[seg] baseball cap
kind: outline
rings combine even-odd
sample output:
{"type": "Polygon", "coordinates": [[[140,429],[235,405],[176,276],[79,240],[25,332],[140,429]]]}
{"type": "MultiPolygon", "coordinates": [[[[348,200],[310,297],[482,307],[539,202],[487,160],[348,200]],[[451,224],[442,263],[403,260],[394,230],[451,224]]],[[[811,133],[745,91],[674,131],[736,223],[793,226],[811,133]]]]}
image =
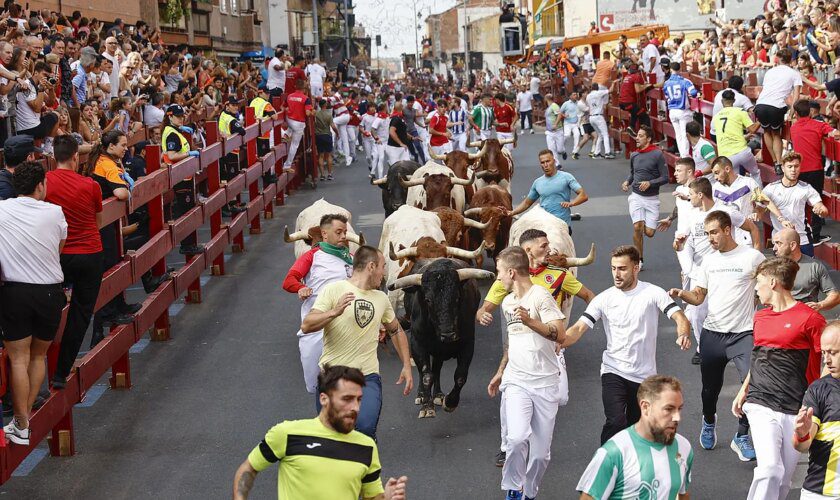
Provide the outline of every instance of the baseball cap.
{"type": "Polygon", "coordinates": [[[184,116],[186,113],[182,106],[181,106],[177,104],[171,104],[167,109],[167,113],[176,116],[184,116]]]}
{"type": "Polygon", "coordinates": [[[662,57],[660,60],[660,65],[665,66],[670,66],[671,62],[670,58],[666,57],[662,57]]]}
{"type": "Polygon", "coordinates": [[[25,161],[27,156],[34,152],[43,153],[42,148],[34,146],[34,137],[27,135],[16,135],[6,140],[3,146],[4,159],[7,165],[15,166],[25,161]]]}

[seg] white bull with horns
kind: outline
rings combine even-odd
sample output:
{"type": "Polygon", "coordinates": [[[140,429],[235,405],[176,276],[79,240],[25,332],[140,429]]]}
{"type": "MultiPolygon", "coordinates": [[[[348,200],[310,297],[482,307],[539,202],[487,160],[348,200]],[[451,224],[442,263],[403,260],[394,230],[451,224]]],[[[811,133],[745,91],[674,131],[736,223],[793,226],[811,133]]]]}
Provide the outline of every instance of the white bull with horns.
{"type": "Polygon", "coordinates": [[[463,213],[466,200],[464,186],[472,185],[476,178],[465,179],[459,178],[452,169],[434,162],[430,161],[416,170],[408,180],[400,179],[402,186],[408,189],[406,200],[406,205],[422,209],[427,207],[427,198],[424,183],[427,176],[434,175],[448,175],[452,183],[452,189],[450,193],[450,202],[449,206],[461,213],[463,213]]]}
{"type": "Polygon", "coordinates": [[[329,203],[322,198],[300,212],[296,220],[294,233],[289,234],[288,225],[284,230],[284,240],[288,243],[294,242],[294,249],[296,258],[306,252],[315,244],[321,241],[320,221],[323,216],[329,214],[340,214],[348,218],[347,231],[347,238],[350,243],[350,251],[354,254],[358,246],[366,244],[363,235],[354,231],[351,224],[352,215],[345,208],[329,203]]]}
{"type": "MultiPolygon", "coordinates": [[[[520,237],[527,229],[539,229],[546,233],[550,249],[549,264],[568,269],[576,276],[578,267],[586,266],[593,263],[596,255],[594,243],[592,244],[588,255],[582,258],[576,257],[575,245],[568,231],[568,227],[565,222],[536,205],[517,218],[511,225],[509,240],[509,246],[518,246],[520,237]]],[[[567,325],[572,306],[571,297],[565,297],[562,303],[561,309],[566,318],[563,323],[567,325]]]]}
{"type": "MultiPolygon", "coordinates": [[[[446,257],[452,257],[468,261],[476,258],[484,249],[483,243],[476,251],[469,251],[447,245],[440,219],[436,213],[422,210],[408,205],[404,205],[383,221],[382,232],[379,247],[385,257],[386,285],[394,283],[397,279],[410,273],[416,260],[446,257]]],[[[395,311],[400,311],[403,301],[403,291],[398,289],[387,293],[395,311]]]]}

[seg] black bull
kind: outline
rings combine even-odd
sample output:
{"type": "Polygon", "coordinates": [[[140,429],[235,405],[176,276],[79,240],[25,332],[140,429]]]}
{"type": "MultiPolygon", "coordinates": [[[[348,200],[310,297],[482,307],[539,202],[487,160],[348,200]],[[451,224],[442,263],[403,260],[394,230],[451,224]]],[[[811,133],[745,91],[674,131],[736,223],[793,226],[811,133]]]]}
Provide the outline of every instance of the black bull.
{"type": "Polygon", "coordinates": [[[487,271],[469,268],[463,261],[445,258],[416,262],[414,274],[399,279],[391,285],[392,289],[403,288],[405,292],[405,310],[411,322],[411,333],[410,344],[412,357],[419,371],[418,402],[421,407],[419,418],[435,417],[435,405],[442,405],[446,411],[451,412],[459,405],[461,390],[466,382],[474,350],[475,328],[475,315],[479,306],[480,296],[476,279],[492,279],[495,275],[487,271]],[[440,373],[444,361],[455,358],[458,363],[454,375],[454,388],[444,396],[440,386],[440,373]]]}
{"type": "Polygon", "coordinates": [[[408,188],[404,188],[399,180],[402,178],[410,178],[413,173],[420,167],[420,164],[409,160],[402,160],[394,163],[389,169],[385,178],[381,179],[372,179],[371,183],[379,186],[382,190],[382,201],[386,218],[390,215],[406,202],[408,188]]]}

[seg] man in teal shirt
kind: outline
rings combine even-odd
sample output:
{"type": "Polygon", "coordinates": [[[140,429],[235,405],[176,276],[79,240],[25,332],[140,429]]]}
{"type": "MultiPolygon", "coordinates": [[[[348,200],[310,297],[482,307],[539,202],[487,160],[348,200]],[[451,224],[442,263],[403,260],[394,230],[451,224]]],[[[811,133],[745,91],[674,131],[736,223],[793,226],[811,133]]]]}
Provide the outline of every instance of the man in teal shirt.
{"type": "Polygon", "coordinates": [[[507,214],[514,216],[526,211],[535,201],[540,200],[540,206],[548,212],[562,220],[569,226],[569,233],[572,234],[571,225],[572,215],[570,209],[587,201],[588,197],[583,188],[571,174],[559,171],[556,167],[553,154],[549,149],[539,152],[539,159],[540,165],[545,175],[538,178],[534,181],[528,194],[524,200],[507,214]],[[571,199],[571,192],[576,193],[576,197],[571,199]]]}
{"type": "Polygon", "coordinates": [[[546,102],[545,117],[546,131],[545,131],[548,150],[551,151],[555,159],[555,165],[559,165],[561,155],[564,160],[568,157],[565,152],[562,122],[562,115],[560,106],[555,102],[552,94],[548,94],[544,97],[546,102]]]}
{"type": "Polygon", "coordinates": [[[579,151],[580,135],[579,120],[580,110],[578,106],[579,94],[573,91],[568,100],[561,105],[560,109],[563,119],[563,137],[562,141],[564,158],[565,160],[565,143],[571,135],[573,138],[573,147],[572,156],[575,160],[579,159],[578,153],[579,151]]]}

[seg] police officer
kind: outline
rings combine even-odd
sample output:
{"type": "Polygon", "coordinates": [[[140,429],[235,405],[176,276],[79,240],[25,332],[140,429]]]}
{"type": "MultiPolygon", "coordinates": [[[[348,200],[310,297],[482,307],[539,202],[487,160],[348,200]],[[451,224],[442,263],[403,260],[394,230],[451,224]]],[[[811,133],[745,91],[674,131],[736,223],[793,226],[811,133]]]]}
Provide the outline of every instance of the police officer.
{"type": "MultiPolygon", "coordinates": [[[[168,107],[163,123],[164,127],[162,132],[161,139],[163,150],[163,161],[168,165],[173,165],[189,157],[198,157],[200,153],[196,150],[191,150],[190,142],[183,133],[192,134],[193,130],[184,124],[186,112],[180,105],[174,104],[168,107]]],[[[196,199],[195,194],[195,183],[192,176],[174,185],[175,199],[171,207],[172,219],[177,219],[195,206],[196,199]]],[[[196,233],[190,233],[180,244],[180,253],[186,255],[194,255],[202,253],[204,249],[203,245],[198,245],[196,233]]]]}
{"type": "MultiPolygon", "coordinates": [[[[245,130],[239,121],[239,103],[235,96],[229,96],[224,102],[224,107],[221,113],[218,120],[219,131],[223,138],[229,138],[236,134],[245,136],[245,130]]],[[[229,181],[238,175],[240,168],[240,162],[239,149],[237,148],[223,157],[220,169],[220,179],[223,181],[229,181]]],[[[230,217],[234,215],[246,211],[245,207],[238,205],[236,201],[232,201],[222,208],[222,212],[223,216],[230,217]]]]}
{"type": "MultiPolygon", "coordinates": [[[[255,111],[255,117],[258,122],[267,119],[271,119],[277,113],[270,102],[270,97],[265,82],[258,85],[258,94],[249,104],[255,111]]],[[[269,153],[271,148],[271,130],[257,139],[257,150],[258,156],[262,157],[269,153]]],[[[273,166],[272,169],[263,175],[263,186],[277,182],[277,177],[273,172],[273,166]]]]}

